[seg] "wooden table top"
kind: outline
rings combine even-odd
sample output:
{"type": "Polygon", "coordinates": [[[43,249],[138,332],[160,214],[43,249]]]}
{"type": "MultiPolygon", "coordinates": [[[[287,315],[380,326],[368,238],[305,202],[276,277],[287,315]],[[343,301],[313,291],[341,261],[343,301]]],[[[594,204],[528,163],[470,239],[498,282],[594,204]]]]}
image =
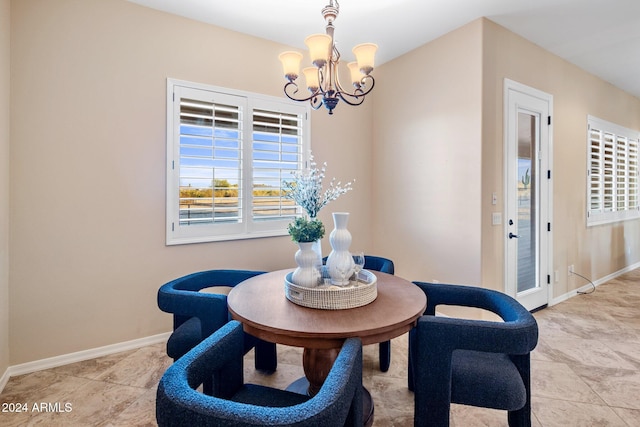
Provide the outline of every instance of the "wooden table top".
{"type": "Polygon", "coordinates": [[[284,291],[284,281],[286,274],[293,270],[281,270],[256,276],[245,281],[234,287],[228,296],[228,306],[233,318],[242,322],[245,331],[264,340],[288,345],[309,348],[340,348],[344,339],[355,336],[360,337],[364,345],[377,343],[389,340],[409,331],[426,309],[426,297],[423,291],[411,282],[396,276],[374,271],[377,278],[377,298],[370,304],[352,309],[334,310],[313,309],[297,305],[286,299],[284,291]]]}

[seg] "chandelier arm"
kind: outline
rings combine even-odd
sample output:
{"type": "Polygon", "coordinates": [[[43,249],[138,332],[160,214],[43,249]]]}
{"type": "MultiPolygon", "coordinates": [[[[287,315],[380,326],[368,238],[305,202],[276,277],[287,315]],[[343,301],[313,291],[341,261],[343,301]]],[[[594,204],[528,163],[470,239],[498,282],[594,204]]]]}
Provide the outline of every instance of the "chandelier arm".
{"type": "Polygon", "coordinates": [[[370,81],[370,85],[366,91],[363,91],[362,95],[364,96],[371,92],[373,88],[375,85],[375,80],[373,76],[369,75],[364,75],[361,80],[361,84],[360,88],[367,86],[367,81],[370,81]]]}
{"type": "Polygon", "coordinates": [[[365,98],[365,96],[371,92],[375,84],[373,76],[368,75],[363,77],[362,81],[369,78],[371,85],[365,92],[360,88],[356,89],[353,93],[342,91],[337,92],[337,94],[341,100],[348,104],[352,106],[356,106],[362,104],[365,98]]]}
{"type": "Polygon", "coordinates": [[[344,92],[338,92],[337,95],[339,98],[347,104],[351,106],[356,106],[361,105],[364,101],[365,100],[364,96],[361,96],[357,94],[353,94],[344,92]]]}
{"type": "MultiPolygon", "coordinates": [[[[328,89],[325,77],[325,68],[327,68],[328,70],[329,63],[322,68],[318,68],[318,81],[319,87],[316,93],[324,95],[328,89]]],[[[330,80],[330,75],[329,77],[329,82],[330,80]]]]}
{"type": "Polygon", "coordinates": [[[284,87],[284,92],[287,97],[292,100],[301,102],[311,100],[318,97],[322,93],[318,90],[314,91],[309,97],[305,98],[298,98],[293,95],[298,94],[299,87],[295,82],[291,81],[286,83],[284,87]],[[288,88],[294,88],[293,92],[289,93],[288,88]]]}
{"type": "Polygon", "coordinates": [[[348,93],[348,91],[344,90],[340,82],[340,77],[338,67],[338,63],[336,63],[334,69],[335,67],[335,88],[338,93],[348,93]]]}
{"type": "Polygon", "coordinates": [[[322,100],[318,95],[310,100],[310,105],[312,109],[317,110],[323,105],[322,100]]]}

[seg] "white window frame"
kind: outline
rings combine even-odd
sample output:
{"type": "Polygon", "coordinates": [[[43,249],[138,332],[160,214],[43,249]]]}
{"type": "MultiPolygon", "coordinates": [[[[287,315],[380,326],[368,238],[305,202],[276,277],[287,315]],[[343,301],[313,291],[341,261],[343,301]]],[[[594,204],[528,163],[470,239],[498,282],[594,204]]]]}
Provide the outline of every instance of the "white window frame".
{"type": "MultiPolygon", "coordinates": [[[[167,123],[166,146],[167,154],[166,177],[166,245],[172,245],[280,236],[287,234],[287,227],[293,217],[302,215],[301,209],[297,206],[295,215],[285,215],[266,220],[254,220],[253,211],[253,110],[264,110],[275,113],[294,114],[300,118],[301,134],[298,169],[308,163],[310,155],[310,111],[308,105],[299,104],[282,98],[168,78],[167,83],[167,123]],[[240,137],[241,175],[239,193],[240,212],[238,222],[201,224],[197,225],[180,225],[180,94],[189,91],[210,97],[214,102],[238,105],[241,110],[239,126],[243,135],[240,137]]],[[[287,179],[291,173],[287,173],[282,179],[287,179]]]]}
{"type": "Polygon", "coordinates": [[[588,115],[587,132],[587,226],[592,226],[640,218],[639,198],[640,194],[639,167],[639,156],[640,132],[588,115]]]}

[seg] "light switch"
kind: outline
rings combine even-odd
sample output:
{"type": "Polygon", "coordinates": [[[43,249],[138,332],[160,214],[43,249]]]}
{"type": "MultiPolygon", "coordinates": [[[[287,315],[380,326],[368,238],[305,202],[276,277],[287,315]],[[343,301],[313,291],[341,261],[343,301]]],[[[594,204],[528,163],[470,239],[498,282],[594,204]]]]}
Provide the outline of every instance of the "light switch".
{"type": "Polygon", "coordinates": [[[492,205],[496,205],[497,203],[497,194],[498,193],[494,192],[492,194],[492,205]]]}
{"type": "Polygon", "coordinates": [[[492,225],[499,225],[502,223],[502,219],[501,214],[500,212],[496,212],[492,213],[492,225]]]}

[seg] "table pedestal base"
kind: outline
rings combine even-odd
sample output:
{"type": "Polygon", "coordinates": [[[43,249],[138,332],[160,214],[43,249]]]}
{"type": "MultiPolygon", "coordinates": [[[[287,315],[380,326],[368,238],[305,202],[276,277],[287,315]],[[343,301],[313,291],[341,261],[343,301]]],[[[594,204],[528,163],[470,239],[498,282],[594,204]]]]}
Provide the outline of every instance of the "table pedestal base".
{"type": "Polygon", "coordinates": [[[305,348],[303,352],[303,368],[305,376],[309,383],[308,395],[315,396],[321,388],[335,361],[341,349],[340,348],[324,349],[315,349],[305,348]]]}
{"type": "MultiPolygon", "coordinates": [[[[341,349],[313,349],[305,348],[303,354],[303,368],[305,373],[305,377],[301,378],[290,385],[287,390],[311,396],[315,396],[321,388],[341,349]]],[[[363,386],[363,423],[365,427],[369,427],[373,424],[374,414],[374,407],[372,397],[367,389],[363,386]]]]}

